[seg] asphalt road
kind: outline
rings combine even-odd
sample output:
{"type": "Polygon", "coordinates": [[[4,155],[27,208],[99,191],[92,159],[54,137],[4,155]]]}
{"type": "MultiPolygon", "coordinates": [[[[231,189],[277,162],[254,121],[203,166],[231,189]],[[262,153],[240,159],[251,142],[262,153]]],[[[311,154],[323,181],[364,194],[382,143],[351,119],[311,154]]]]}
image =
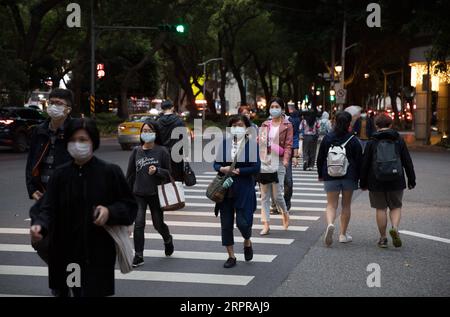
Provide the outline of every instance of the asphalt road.
{"type": "MultiPolygon", "coordinates": [[[[275,230],[277,225],[281,227],[281,219],[273,219],[271,235],[261,237],[257,226],[253,229],[255,259],[251,262],[238,261],[238,266],[226,270],[222,266],[227,257],[225,250],[221,245],[219,219],[214,217],[212,204],[204,195],[205,186],[213,176],[211,164],[194,163],[193,167],[198,177],[199,184],[186,190],[187,204],[184,210],[176,213],[167,213],[165,218],[174,237],[175,253],[169,258],[164,256],[162,240],[150,224],[147,228],[145,265],[127,275],[116,274],[116,296],[180,296],[184,297],[207,296],[331,296],[429,295],[449,295],[450,275],[450,243],[403,235],[405,248],[380,252],[375,245],[377,237],[373,212],[368,206],[367,194],[356,194],[350,230],[355,241],[349,245],[335,245],[331,248],[323,248],[321,238],[325,225],[323,214],[325,205],[323,193],[314,173],[295,170],[292,218],[289,230],[275,230]],[[369,274],[366,270],[367,264],[379,261],[383,274],[383,288],[367,288],[366,279],[369,274]]],[[[49,296],[45,265],[29,246],[28,227],[28,211],[32,202],[27,198],[24,173],[26,154],[16,154],[6,149],[0,149],[0,294],[49,296]]],[[[449,188],[450,158],[449,154],[427,153],[412,153],[418,175],[417,190],[405,193],[405,211],[401,229],[450,239],[450,192],[449,188]]],[[[125,171],[130,153],[121,150],[115,140],[104,140],[96,156],[118,164],[125,171]]],[[[236,253],[244,253],[239,231],[235,228],[236,253]]],[[[254,223],[260,225],[258,209],[254,223]]]]}

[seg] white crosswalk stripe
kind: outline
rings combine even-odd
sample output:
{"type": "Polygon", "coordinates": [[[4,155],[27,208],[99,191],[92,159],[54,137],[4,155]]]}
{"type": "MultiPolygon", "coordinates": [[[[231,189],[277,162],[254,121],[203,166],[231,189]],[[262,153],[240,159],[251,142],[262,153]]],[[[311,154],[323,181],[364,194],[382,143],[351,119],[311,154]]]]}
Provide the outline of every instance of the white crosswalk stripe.
{"type": "MultiPolygon", "coordinates": [[[[192,187],[185,187],[186,207],[181,210],[164,212],[165,222],[168,226],[173,237],[175,245],[175,251],[171,257],[165,257],[161,235],[153,230],[150,214],[150,210],[147,210],[147,229],[145,233],[146,244],[151,242],[153,249],[144,249],[144,257],[149,259],[145,264],[137,270],[125,275],[116,270],[115,274],[117,280],[174,283],[188,283],[194,285],[214,285],[222,287],[236,286],[241,287],[248,286],[253,280],[266,278],[262,273],[253,274],[225,274],[233,272],[225,270],[217,272],[217,262],[221,262],[219,268],[228,256],[221,245],[220,217],[216,217],[213,211],[216,204],[205,197],[206,188],[217,173],[212,171],[197,174],[197,184],[192,187]],[[205,263],[212,262],[211,267],[215,268],[213,273],[207,269],[200,272],[196,269],[198,261],[205,263]],[[162,263],[175,263],[179,261],[192,261],[176,268],[166,269],[162,263]],[[215,251],[209,250],[210,246],[214,246],[215,251]],[[157,270],[153,265],[159,265],[157,270]]],[[[261,221],[261,212],[259,186],[255,186],[257,193],[258,206],[254,214],[253,232],[251,240],[255,247],[255,253],[252,260],[253,265],[272,265],[279,257],[277,250],[283,250],[291,247],[297,239],[302,239],[320,219],[326,207],[326,194],[323,190],[323,183],[317,182],[317,171],[303,171],[299,168],[293,170],[293,190],[292,205],[290,213],[290,224],[287,230],[281,225],[282,215],[271,215],[271,236],[259,236],[258,231],[263,228],[261,221]]],[[[15,228],[3,227],[0,231],[0,251],[3,256],[14,253],[23,255],[17,259],[28,257],[37,257],[35,250],[29,244],[20,244],[25,236],[29,236],[29,227],[19,227],[15,228]],[[16,236],[21,239],[13,244],[10,239],[5,242],[4,237],[16,236]]],[[[0,261],[0,276],[33,276],[46,278],[48,273],[47,267],[37,266],[31,266],[26,262],[10,264],[10,260],[5,263],[0,261]]],[[[235,227],[234,238],[238,250],[242,250],[243,238],[235,227]]],[[[6,289],[0,289],[0,296],[24,296],[15,291],[6,289]]],[[[244,261],[244,254],[237,252],[236,256],[238,261],[244,261]]]]}

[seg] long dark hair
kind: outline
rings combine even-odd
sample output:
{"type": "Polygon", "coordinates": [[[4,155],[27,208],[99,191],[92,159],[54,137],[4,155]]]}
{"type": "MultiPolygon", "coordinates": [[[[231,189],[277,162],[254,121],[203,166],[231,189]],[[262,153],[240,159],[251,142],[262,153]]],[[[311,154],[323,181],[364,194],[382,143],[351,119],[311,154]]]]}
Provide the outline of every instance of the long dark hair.
{"type": "Polygon", "coordinates": [[[305,117],[306,122],[310,128],[313,128],[316,122],[316,117],[314,113],[309,112],[309,113],[306,114],[305,117]]]}
{"type": "Polygon", "coordinates": [[[350,126],[352,119],[352,118],[351,114],[345,111],[341,111],[336,114],[336,121],[334,130],[336,135],[339,137],[343,136],[348,133],[348,130],[350,126]]]}

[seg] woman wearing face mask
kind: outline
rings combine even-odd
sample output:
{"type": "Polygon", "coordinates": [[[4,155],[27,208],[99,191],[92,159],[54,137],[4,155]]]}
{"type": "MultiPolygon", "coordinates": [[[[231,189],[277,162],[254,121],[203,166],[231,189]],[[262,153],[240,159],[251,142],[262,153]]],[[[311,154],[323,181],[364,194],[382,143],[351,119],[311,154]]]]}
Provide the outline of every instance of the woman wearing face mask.
{"type": "Polygon", "coordinates": [[[129,185],[132,189],[137,201],[139,207],[134,229],[134,235],[135,255],[132,266],[137,267],[144,264],[144,259],[143,255],[145,240],[144,232],[146,221],[146,214],[147,206],[149,206],[154,227],[163,238],[166,256],[171,256],[174,250],[173,240],[168,227],[164,222],[164,216],[160,204],[157,186],[170,180],[170,156],[166,148],[155,144],[156,134],[156,128],[154,123],[150,121],[146,121],[141,129],[141,145],[134,148],[129,161],[126,177],[129,185]]]}
{"type": "Polygon", "coordinates": [[[261,175],[259,176],[261,187],[261,219],[264,227],[260,234],[265,235],[269,233],[270,207],[270,200],[272,193],[275,200],[275,204],[278,210],[282,215],[283,226],[286,230],[289,225],[289,216],[288,211],[284,197],[284,183],[286,171],[291,159],[293,140],[293,127],[291,123],[282,112],[284,105],[283,99],[275,98],[270,103],[270,110],[271,119],[264,122],[261,126],[259,134],[261,162],[261,175]]]}
{"type": "Polygon", "coordinates": [[[256,139],[248,135],[250,123],[247,117],[240,115],[236,115],[231,118],[228,125],[231,133],[231,138],[227,138],[218,150],[217,157],[214,163],[214,168],[218,173],[231,175],[226,181],[227,193],[223,202],[216,204],[215,213],[220,212],[222,239],[222,245],[226,247],[228,254],[228,259],[224,264],[224,268],[230,268],[236,266],[236,257],[234,253],[234,238],[233,234],[234,226],[234,218],[236,214],[236,224],[244,239],[244,257],[246,261],[250,261],[253,257],[253,250],[251,240],[253,219],[253,215],[256,208],[255,177],[260,168],[260,164],[256,139]],[[236,159],[235,169],[231,170],[232,163],[236,159]]]}
{"type": "Polygon", "coordinates": [[[66,128],[65,135],[68,151],[73,159],[55,170],[42,201],[39,215],[31,229],[31,235],[32,241],[38,241],[48,234],[49,240],[49,285],[56,296],[96,296],[107,296],[114,295],[114,271],[116,255],[115,242],[102,226],[106,225],[131,225],[136,217],[137,205],[120,168],[116,165],[105,162],[95,157],[93,153],[99,147],[100,137],[94,121],[90,119],[73,119],[66,128]],[[73,273],[73,269],[68,269],[68,264],[75,264],[79,265],[81,276],[81,287],[68,288],[67,281],[69,275],[73,273]]]}

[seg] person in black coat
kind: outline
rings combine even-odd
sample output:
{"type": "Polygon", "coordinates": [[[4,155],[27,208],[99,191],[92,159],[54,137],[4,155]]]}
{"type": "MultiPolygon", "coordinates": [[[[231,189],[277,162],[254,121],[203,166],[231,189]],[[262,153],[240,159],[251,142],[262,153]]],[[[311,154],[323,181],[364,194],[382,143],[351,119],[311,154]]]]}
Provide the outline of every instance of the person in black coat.
{"type": "Polygon", "coordinates": [[[39,215],[30,229],[32,241],[38,241],[48,234],[49,238],[49,285],[56,296],[109,296],[114,294],[114,269],[116,257],[115,241],[102,226],[107,225],[131,225],[136,217],[137,205],[121,169],[116,165],[103,161],[94,156],[93,152],[99,147],[100,140],[98,131],[93,120],[89,119],[74,119],[68,126],[65,132],[65,138],[68,150],[73,160],[57,168],[49,182],[47,190],[43,197],[39,215]],[[68,285],[66,281],[72,270],[67,271],[69,265],[74,263],[80,266],[80,285],[75,287],[68,285]]]}
{"type": "MultiPolygon", "coordinates": [[[[188,137],[184,122],[175,112],[174,106],[172,102],[167,100],[160,105],[163,112],[158,119],[156,128],[158,129],[157,138],[155,142],[160,145],[165,146],[171,155],[171,172],[175,181],[184,181],[184,160],[175,161],[172,159],[176,156],[172,154],[172,150],[175,144],[184,140],[183,138],[188,137]],[[176,138],[172,138],[172,133],[177,127],[180,131],[175,132],[175,136],[179,136],[176,138]]],[[[182,147],[176,155],[183,157],[183,149],[182,147]]]]}
{"type": "MultiPolygon", "coordinates": [[[[25,172],[27,189],[29,198],[35,200],[35,204],[30,210],[31,225],[33,224],[39,213],[40,200],[45,192],[50,179],[56,167],[71,160],[64,141],[64,133],[68,124],[71,120],[70,115],[73,104],[73,95],[70,90],[57,88],[52,90],[49,96],[49,104],[46,110],[50,118],[41,124],[35,127],[32,134],[25,172]]],[[[44,239],[32,245],[43,261],[48,262],[48,240],[44,239]]]]}
{"type": "Polygon", "coordinates": [[[400,247],[402,244],[398,231],[401,215],[403,192],[405,188],[412,189],[416,186],[416,180],[413,163],[406,145],[398,132],[392,130],[392,119],[387,115],[383,114],[375,117],[375,124],[378,131],[372,135],[372,138],[367,145],[364,155],[361,170],[360,187],[364,190],[369,190],[369,195],[371,207],[376,209],[378,227],[380,234],[380,238],[378,244],[379,247],[386,248],[387,244],[386,230],[387,226],[387,209],[390,208],[390,217],[392,225],[390,232],[395,247],[400,247]],[[395,142],[402,166],[408,179],[407,185],[403,174],[396,179],[389,181],[383,181],[377,180],[374,169],[374,161],[378,143],[383,140],[390,140],[395,142]]]}

